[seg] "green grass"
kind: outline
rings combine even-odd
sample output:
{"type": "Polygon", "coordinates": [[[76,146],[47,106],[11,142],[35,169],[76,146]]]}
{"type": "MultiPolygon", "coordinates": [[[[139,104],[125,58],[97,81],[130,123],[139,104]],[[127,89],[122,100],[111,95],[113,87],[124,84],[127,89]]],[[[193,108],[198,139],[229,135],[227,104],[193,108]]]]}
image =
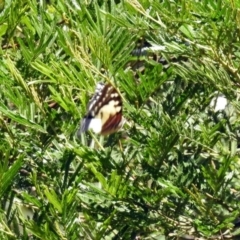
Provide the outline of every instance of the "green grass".
{"type": "Polygon", "coordinates": [[[233,1],[162,1],[132,0],[120,2],[116,1],[27,1],[7,0],[0,3],[0,34],[1,38],[0,91],[0,194],[1,200],[0,223],[0,239],[127,239],[176,239],[190,235],[204,239],[230,236],[235,237],[239,231],[233,224],[239,213],[239,80],[239,8],[233,1]],[[121,132],[104,138],[87,132],[78,140],[75,134],[86,111],[87,104],[98,81],[112,83],[122,94],[126,123],[121,132]],[[140,38],[165,47],[164,51],[158,52],[158,59],[164,58],[168,65],[147,57],[135,57],[131,54],[140,38]],[[221,93],[228,99],[229,105],[224,112],[215,112],[209,103],[221,93]],[[128,66],[141,60],[144,64],[144,73],[128,66]]]}

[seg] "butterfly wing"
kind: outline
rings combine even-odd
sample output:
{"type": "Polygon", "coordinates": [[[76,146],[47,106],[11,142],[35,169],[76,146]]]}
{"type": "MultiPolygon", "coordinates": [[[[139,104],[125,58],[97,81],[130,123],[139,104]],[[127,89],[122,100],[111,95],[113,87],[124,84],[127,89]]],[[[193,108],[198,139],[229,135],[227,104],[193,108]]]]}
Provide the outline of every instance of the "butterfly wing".
{"type": "Polygon", "coordinates": [[[116,89],[110,84],[105,84],[99,83],[96,88],[94,95],[90,101],[89,101],[87,113],[82,121],[80,129],[78,131],[77,135],[79,135],[87,130],[92,129],[95,133],[99,133],[103,135],[107,135],[117,131],[122,125],[122,101],[120,96],[116,89]]]}
{"type": "Polygon", "coordinates": [[[116,114],[110,117],[105,123],[102,128],[101,133],[103,135],[107,135],[113,133],[117,131],[122,127],[123,123],[122,118],[122,114],[120,113],[116,113],[116,114]]]}

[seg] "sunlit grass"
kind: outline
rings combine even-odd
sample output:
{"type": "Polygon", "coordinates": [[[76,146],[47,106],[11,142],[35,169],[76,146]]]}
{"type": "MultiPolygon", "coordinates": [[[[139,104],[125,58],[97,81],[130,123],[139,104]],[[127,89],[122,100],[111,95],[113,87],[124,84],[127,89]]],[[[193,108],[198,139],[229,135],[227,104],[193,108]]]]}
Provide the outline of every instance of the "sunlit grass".
{"type": "Polygon", "coordinates": [[[0,235],[2,239],[134,239],[154,239],[175,238],[187,235],[208,237],[217,236],[225,237],[237,235],[237,229],[233,229],[235,220],[239,215],[239,151],[238,147],[239,133],[239,105],[237,91],[239,83],[239,54],[238,13],[235,5],[228,2],[204,1],[173,2],[129,1],[117,3],[110,1],[83,3],[79,1],[8,1],[0,15],[1,52],[0,77],[0,115],[1,133],[0,194],[1,198],[0,235]],[[87,104],[98,81],[112,83],[122,95],[124,107],[123,112],[127,122],[121,132],[104,138],[87,133],[76,139],[76,132],[85,113],[87,104]],[[138,48],[137,42],[145,40],[154,44],[159,50],[146,50],[141,56],[132,56],[133,49],[138,48]],[[213,102],[220,96],[224,100],[226,108],[215,108],[213,102]],[[35,215],[28,219],[21,206],[35,215]]]}

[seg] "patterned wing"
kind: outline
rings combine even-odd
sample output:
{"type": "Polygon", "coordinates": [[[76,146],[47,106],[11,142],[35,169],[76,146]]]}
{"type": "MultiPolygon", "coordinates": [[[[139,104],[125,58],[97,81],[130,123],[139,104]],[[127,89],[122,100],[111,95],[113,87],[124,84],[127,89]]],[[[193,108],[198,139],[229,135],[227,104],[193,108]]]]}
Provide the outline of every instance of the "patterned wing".
{"type": "Polygon", "coordinates": [[[78,135],[90,129],[92,129],[95,133],[99,133],[103,135],[107,135],[113,133],[117,131],[121,128],[123,122],[122,119],[122,102],[121,97],[115,88],[110,84],[106,84],[98,83],[93,97],[89,102],[87,109],[87,113],[82,121],[81,126],[78,132],[78,135]]]}

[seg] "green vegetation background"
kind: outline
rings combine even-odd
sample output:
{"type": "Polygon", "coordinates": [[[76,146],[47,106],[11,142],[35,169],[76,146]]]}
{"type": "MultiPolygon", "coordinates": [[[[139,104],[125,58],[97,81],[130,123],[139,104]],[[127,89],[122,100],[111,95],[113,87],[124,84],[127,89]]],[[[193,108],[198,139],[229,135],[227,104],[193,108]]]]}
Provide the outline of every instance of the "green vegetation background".
{"type": "Polygon", "coordinates": [[[0,223],[0,239],[176,239],[189,236],[217,239],[217,237],[236,236],[239,232],[233,223],[239,216],[239,91],[240,77],[239,72],[240,50],[240,11],[236,1],[205,0],[167,1],[136,0],[116,1],[64,1],[5,0],[0,2],[0,34],[1,38],[0,79],[0,196],[1,200],[0,223]],[[76,140],[75,133],[86,110],[87,103],[99,81],[112,83],[121,92],[124,105],[124,116],[127,120],[122,132],[104,138],[88,133],[76,140]],[[165,46],[164,50],[156,52],[158,60],[145,56],[132,56],[132,52],[141,38],[158,46],[165,46]],[[224,94],[229,103],[224,111],[214,111],[213,100],[224,94]],[[141,61],[144,70],[134,69],[133,64],[141,61]]]}

